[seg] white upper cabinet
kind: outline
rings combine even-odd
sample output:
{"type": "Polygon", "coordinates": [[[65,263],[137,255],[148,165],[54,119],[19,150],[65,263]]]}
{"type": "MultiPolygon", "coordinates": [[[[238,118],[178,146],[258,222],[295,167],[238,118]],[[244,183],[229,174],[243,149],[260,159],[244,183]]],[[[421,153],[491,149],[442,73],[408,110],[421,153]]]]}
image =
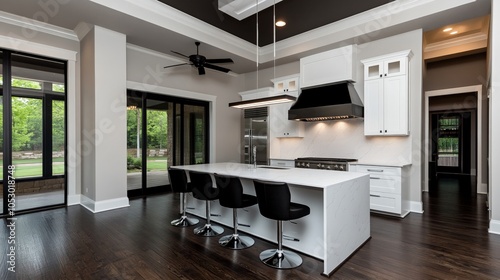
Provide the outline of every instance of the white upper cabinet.
{"type": "Polygon", "coordinates": [[[356,68],[353,64],[356,59],[356,44],[320,53],[300,59],[300,84],[301,88],[308,88],[320,85],[332,84],[344,81],[355,81],[356,74],[355,72],[356,68]]]}
{"type": "Polygon", "coordinates": [[[411,56],[411,51],[400,52],[368,59],[361,61],[364,65],[364,121],[365,135],[370,136],[404,136],[409,134],[409,114],[408,63],[411,56]]]}
{"type": "Polygon", "coordinates": [[[407,70],[407,60],[403,57],[394,57],[386,60],[379,60],[367,62],[364,59],[364,80],[369,80],[401,75],[405,75],[407,70]]]}
{"type": "MultiPolygon", "coordinates": [[[[269,120],[270,124],[270,131],[271,137],[281,138],[300,137],[304,137],[304,123],[293,120],[288,120],[288,111],[293,103],[294,102],[287,102],[289,103],[278,104],[270,106],[270,116],[269,120]]],[[[299,74],[287,76],[273,79],[275,95],[287,94],[298,98],[299,90],[299,74]]]]}
{"type": "Polygon", "coordinates": [[[274,84],[274,90],[276,94],[291,92],[300,90],[299,89],[299,75],[292,75],[288,76],[274,79],[272,81],[274,84]]]}

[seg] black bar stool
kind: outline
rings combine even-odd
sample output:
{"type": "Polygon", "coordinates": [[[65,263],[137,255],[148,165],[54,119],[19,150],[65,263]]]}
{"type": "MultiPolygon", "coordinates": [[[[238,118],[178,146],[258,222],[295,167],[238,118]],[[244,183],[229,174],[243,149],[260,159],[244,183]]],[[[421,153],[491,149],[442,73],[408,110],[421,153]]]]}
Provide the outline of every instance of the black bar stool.
{"type": "Polygon", "coordinates": [[[170,182],[171,187],[173,193],[181,193],[181,198],[183,202],[183,209],[182,216],[178,219],[171,221],[171,225],[179,227],[183,227],[195,225],[199,223],[199,220],[195,218],[191,218],[187,217],[186,213],[187,201],[187,197],[186,193],[192,192],[192,187],[190,183],[188,183],[187,178],[186,171],[179,169],[175,169],[169,168],[168,171],[170,182]]]}
{"type": "Polygon", "coordinates": [[[238,227],[237,208],[245,208],[257,204],[257,197],[243,193],[243,188],[240,179],[237,177],[214,174],[216,184],[220,191],[219,202],[222,207],[233,208],[233,220],[234,234],[224,236],[219,240],[219,244],[224,247],[231,249],[242,249],[250,247],[256,242],[253,239],[247,236],[240,236],[238,233],[238,227]]]}
{"type": "Polygon", "coordinates": [[[219,198],[219,189],[216,187],[214,188],[210,174],[206,173],[190,171],[189,172],[191,183],[193,187],[192,192],[194,197],[198,199],[206,201],[206,223],[204,226],[200,226],[194,229],[194,233],[198,235],[210,237],[219,235],[223,233],[223,228],[219,226],[212,226],[210,217],[211,217],[210,205],[211,201],[219,198]]]}
{"type": "Polygon", "coordinates": [[[263,263],[271,267],[282,269],[294,268],[302,265],[302,258],[296,253],[282,249],[283,227],[283,221],[294,220],[310,214],[310,209],[308,206],[291,202],[291,197],[288,185],[284,183],[268,182],[264,181],[254,180],[254,184],[258,201],[260,214],[269,219],[277,220],[278,249],[271,249],[261,252],[260,258],[263,263]]]}

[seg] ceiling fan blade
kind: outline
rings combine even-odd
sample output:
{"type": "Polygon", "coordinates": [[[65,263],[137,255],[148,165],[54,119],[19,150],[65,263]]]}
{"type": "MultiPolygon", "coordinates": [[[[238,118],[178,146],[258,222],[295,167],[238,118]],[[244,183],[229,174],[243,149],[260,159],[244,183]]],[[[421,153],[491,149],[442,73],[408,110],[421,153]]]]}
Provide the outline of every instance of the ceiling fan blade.
{"type": "Polygon", "coordinates": [[[228,58],[224,58],[222,59],[206,59],[205,61],[208,63],[234,63],[232,59],[228,58]]]}
{"type": "Polygon", "coordinates": [[[170,65],[164,67],[164,68],[168,68],[177,66],[188,65],[188,63],[184,63],[180,64],[170,65]]]}
{"type": "Polygon", "coordinates": [[[214,65],[206,63],[204,66],[211,69],[227,73],[232,70],[230,70],[230,69],[214,65]]]}
{"type": "Polygon", "coordinates": [[[198,71],[199,75],[204,75],[205,74],[205,70],[203,66],[199,66],[201,67],[198,67],[198,71]]]}
{"type": "Polygon", "coordinates": [[[176,54],[184,57],[189,58],[189,56],[187,56],[178,52],[174,51],[170,51],[176,54]]]}

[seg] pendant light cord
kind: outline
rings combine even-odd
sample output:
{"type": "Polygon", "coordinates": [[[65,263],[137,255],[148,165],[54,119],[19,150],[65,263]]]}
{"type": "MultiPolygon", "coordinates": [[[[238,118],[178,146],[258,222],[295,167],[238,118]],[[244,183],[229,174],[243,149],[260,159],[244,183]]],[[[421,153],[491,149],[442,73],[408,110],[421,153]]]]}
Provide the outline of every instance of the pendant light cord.
{"type": "Polygon", "coordinates": [[[259,87],[259,77],[258,73],[259,69],[259,0],[256,0],[256,10],[257,8],[256,17],[256,89],[260,88],[259,87]]]}
{"type": "Polygon", "coordinates": [[[276,65],[276,14],[276,10],[275,8],[276,2],[277,1],[273,0],[273,80],[275,79],[276,75],[275,71],[276,65]]]}

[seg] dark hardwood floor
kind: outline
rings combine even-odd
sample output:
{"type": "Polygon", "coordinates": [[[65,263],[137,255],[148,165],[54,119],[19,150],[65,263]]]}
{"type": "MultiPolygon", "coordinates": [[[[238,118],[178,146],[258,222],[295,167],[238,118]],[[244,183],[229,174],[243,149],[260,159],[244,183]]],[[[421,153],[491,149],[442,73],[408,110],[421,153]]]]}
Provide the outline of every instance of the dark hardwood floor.
{"type": "MultiPolygon", "coordinates": [[[[303,266],[292,270],[275,270],[260,263],[258,256],[263,249],[276,247],[269,242],[258,239],[253,247],[242,251],[227,250],[217,245],[218,238],[205,238],[193,235],[192,228],[177,228],[170,225],[170,221],[177,217],[179,199],[170,193],[142,199],[131,200],[131,207],[94,214],[79,206],[75,206],[18,216],[15,232],[16,248],[16,274],[7,271],[8,235],[7,220],[3,219],[0,231],[0,279],[288,279],[327,279],[321,275],[323,262],[304,256],[303,266]]],[[[425,214],[411,213],[404,219],[371,214],[371,238],[356,254],[331,276],[332,279],[500,279],[500,236],[487,233],[488,215],[485,204],[486,195],[472,195],[459,180],[451,178],[440,178],[436,189],[429,193],[424,193],[425,214]]],[[[225,233],[231,232],[229,228],[225,228],[225,233]]]]}

